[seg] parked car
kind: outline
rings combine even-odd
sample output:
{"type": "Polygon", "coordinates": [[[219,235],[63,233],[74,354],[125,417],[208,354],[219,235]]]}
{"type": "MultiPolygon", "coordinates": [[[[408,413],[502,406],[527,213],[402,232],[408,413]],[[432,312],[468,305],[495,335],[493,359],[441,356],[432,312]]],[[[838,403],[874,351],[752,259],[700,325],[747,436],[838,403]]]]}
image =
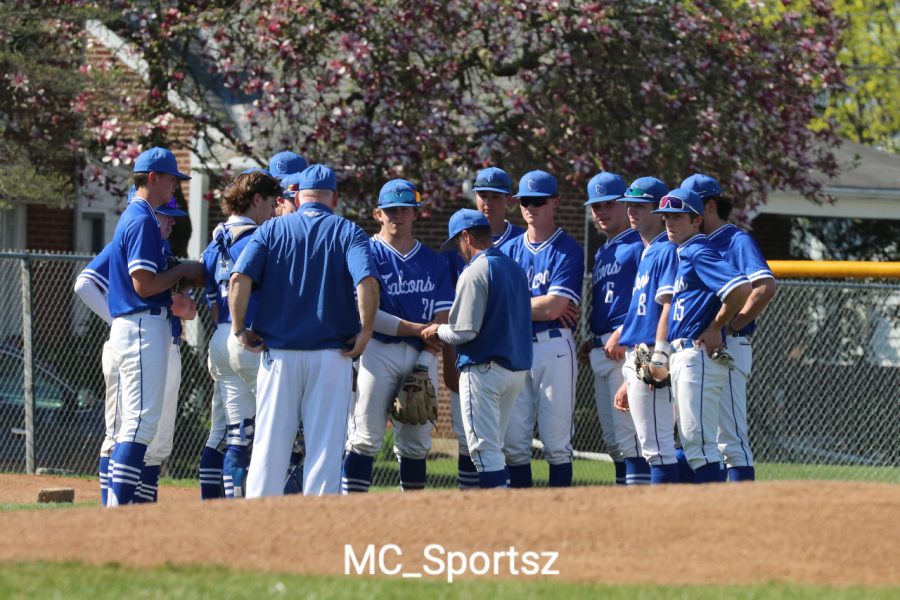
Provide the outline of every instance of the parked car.
{"type": "MultiPolygon", "coordinates": [[[[35,361],[33,366],[34,426],[34,443],[35,467],[52,472],[90,474],[96,471],[97,458],[104,431],[104,403],[102,399],[93,397],[87,389],[77,387],[63,378],[53,366],[35,361]]],[[[23,353],[18,347],[0,344],[0,470],[23,472],[26,466],[23,353]]]]}

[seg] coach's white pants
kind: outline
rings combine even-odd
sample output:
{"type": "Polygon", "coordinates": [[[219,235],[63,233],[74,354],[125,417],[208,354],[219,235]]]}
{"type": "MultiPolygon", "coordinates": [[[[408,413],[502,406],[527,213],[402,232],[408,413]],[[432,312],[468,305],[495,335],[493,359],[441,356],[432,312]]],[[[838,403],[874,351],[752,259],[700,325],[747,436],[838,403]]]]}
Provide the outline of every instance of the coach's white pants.
{"type": "Polygon", "coordinates": [[[536,419],[545,458],[549,464],[564,464],[572,461],[573,450],[571,445],[574,423],[574,395],[576,374],[574,344],[570,330],[562,329],[563,336],[533,343],[533,366],[526,374],[522,390],[515,401],[504,442],[504,453],[508,465],[517,466],[530,463],[534,424],[536,419]]]}
{"type": "Polygon", "coordinates": [[[146,452],[144,463],[148,466],[159,466],[171,454],[173,447],[177,405],[182,373],[180,347],[170,343],[167,369],[165,394],[162,411],[156,433],[146,452]]]}
{"type": "Polygon", "coordinates": [[[221,399],[226,415],[228,425],[242,424],[245,419],[253,419],[256,414],[256,390],[260,359],[260,354],[251,353],[242,347],[236,337],[231,334],[231,323],[224,323],[219,325],[210,340],[209,347],[209,361],[211,375],[218,385],[222,395],[221,399]]]}
{"type": "Polygon", "coordinates": [[[729,372],[729,383],[721,397],[718,434],[718,445],[727,467],[753,466],[754,462],[748,434],[747,409],[747,383],[752,370],[752,345],[747,337],[726,337],[728,353],[733,357],[735,368],[729,372]]]}
{"type": "Polygon", "coordinates": [[[683,449],[690,466],[695,470],[705,465],[721,461],[721,455],[717,444],[720,398],[725,391],[728,383],[728,368],[720,363],[709,358],[704,347],[698,348],[690,347],[673,353],[670,358],[670,369],[672,381],[672,391],[678,414],[679,433],[683,449]]]}
{"type": "Polygon", "coordinates": [[[347,430],[352,380],[352,362],[337,350],[306,351],[269,349],[262,357],[258,377],[258,395],[255,440],[247,482],[247,498],[282,495],[291,452],[300,422],[304,424],[306,454],[304,464],[303,490],[305,495],[340,494],[343,449],[347,430]]]}
{"type": "Polygon", "coordinates": [[[112,369],[118,370],[118,400],[121,425],[116,435],[116,443],[129,442],[149,444],[155,435],[162,410],[165,394],[168,354],[172,345],[171,325],[165,315],[152,315],[146,312],[114,318],[110,333],[110,344],[113,360],[112,369]]]}
{"type": "Polygon", "coordinates": [[[516,399],[524,386],[526,371],[509,371],[495,362],[485,364],[468,366],[463,368],[460,374],[460,400],[462,421],[467,441],[468,452],[478,472],[490,472],[504,469],[506,463],[502,449],[505,435],[516,399]]]}
{"type": "Polygon", "coordinates": [[[622,369],[626,361],[608,359],[602,347],[592,348],[589,356],[594,379],[595,402],[603,436],[608,452],[614,461],[620,462],[625,458],[632,458],[641,456],[640,443],[637,436],[632,416],[626,412],[615,409],[614,404],[615,395],[624,380],[622,369]]]}
{"type": "MultiPolygon", "coordinates": [[[[363,456],[375,456],[381,449],[392,403],[406,377],[413,371],[421,351],[406,342],[391,344],[372,339],[359,359],[357,382],[358,393],[350,421],[347,449],[363,456]]],[[[414,425],[394,422],[394,450],[398,458],[425,459],[430,449],[432,424],[414,425]]],[[[429,366],[429,376],[436,391],[438,390],[436,358],[429,366]]]]}
{"type": "Polygon", "coordinates": [[[653,466],[676,464],[674,440],[674,407],[672,401],[671,388],[654,388],[638,379],[634,360],[634,350],[626,352],[625,363],[622,370],[626,383],[630,413],[641,448],[642,456],[653,466]]]}

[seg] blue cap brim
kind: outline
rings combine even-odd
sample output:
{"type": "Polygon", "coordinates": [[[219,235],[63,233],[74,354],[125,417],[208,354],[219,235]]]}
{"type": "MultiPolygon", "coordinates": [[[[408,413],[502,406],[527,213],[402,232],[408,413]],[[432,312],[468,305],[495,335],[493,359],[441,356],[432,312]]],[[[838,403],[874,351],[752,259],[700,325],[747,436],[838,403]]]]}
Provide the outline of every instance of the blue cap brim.
{"type": "Polygon", "coordinates": [[[446,240],[439,248],[439,252],[445,252],[449,250],[456,250],[455,241],[457,235],[446,240]]]}
{"type": "Polygon", "coordinates": [[[477,186],[472,188],[474,192],[487,191],[491,191],[500,193],[508,195],[511,193],[511,190],[497,187],[477,186]]]}
{"type": "Polygon", "coordinates": [[[624,196],[616,194],[611,195],[606,195],[591,199],[584,203],[584,206],[587,206],[595,204],[600,203],[618,200],[624,196]]]}
{"type": "Polygon", "coordinates": [[[543,193],[533,192],[534,193],[522,194],[517,194],[512,197],[518,199],[525,198],[549,198],[554,197],[554,194],[543,193]]]}
{"type": "Polygon", "coordinates": [[[686,209],[676,209],[668,207],[666,208],[662,208],[651,211],[653,213],[668,213],[679,214],[677,213],[686,214],[699,214],[692,210],[686,209]]]}
{"type": "Polygon", "coordinates": [[[421,206],[418,204],[413,204],[405,203],[399,202],[401,203],[394,203],[378,204],[376,208],[383,209],[399,207],[403,207],[418,208],[421,206]]]}
{"type": "Polygon", "coordinates": [[[188,216],[188,213],[182,210],[177,208],[163,207],[159,207],[156,211],[157,213],[165,215],[172,217],[184,217],[188,216]]]}

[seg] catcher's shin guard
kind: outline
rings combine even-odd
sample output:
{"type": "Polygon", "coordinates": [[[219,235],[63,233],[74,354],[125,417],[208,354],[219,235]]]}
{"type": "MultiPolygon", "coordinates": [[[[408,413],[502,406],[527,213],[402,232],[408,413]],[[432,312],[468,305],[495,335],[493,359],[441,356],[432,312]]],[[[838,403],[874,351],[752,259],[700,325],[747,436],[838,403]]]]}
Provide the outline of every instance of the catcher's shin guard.
{"type": "Polygon", "coordinates": [[[303,478],[303,464],[293,464],[289,467],[284,489],[284,495],[292,495],[301,494],[303,490],[303,486],[302,482],[303,478]]]}
{"type": "Polygon", "coordinates": [[[250,453],[248,447],[244,446],[227,446],[223,464],[223,479],[225,498],[240,498],[245,496],[246,478],[250,460],[250,453]]]}

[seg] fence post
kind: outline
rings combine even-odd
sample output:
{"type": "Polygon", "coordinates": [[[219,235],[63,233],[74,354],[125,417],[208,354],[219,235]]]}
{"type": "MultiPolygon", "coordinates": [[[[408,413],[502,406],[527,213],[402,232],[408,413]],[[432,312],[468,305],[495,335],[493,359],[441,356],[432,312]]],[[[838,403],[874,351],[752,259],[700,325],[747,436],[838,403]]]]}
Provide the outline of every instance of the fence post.
{"type": "Polygon", "coordinates": [[[34,408],[33,385],[33,352],[32,344],[33,340],[31,294],[31,264],[30,257],[23,257],[21,262],[22,306],[23,346],[24,394],[25,424],[25,445],[26,473],[35,474],[34,435],[34,408]]]}

